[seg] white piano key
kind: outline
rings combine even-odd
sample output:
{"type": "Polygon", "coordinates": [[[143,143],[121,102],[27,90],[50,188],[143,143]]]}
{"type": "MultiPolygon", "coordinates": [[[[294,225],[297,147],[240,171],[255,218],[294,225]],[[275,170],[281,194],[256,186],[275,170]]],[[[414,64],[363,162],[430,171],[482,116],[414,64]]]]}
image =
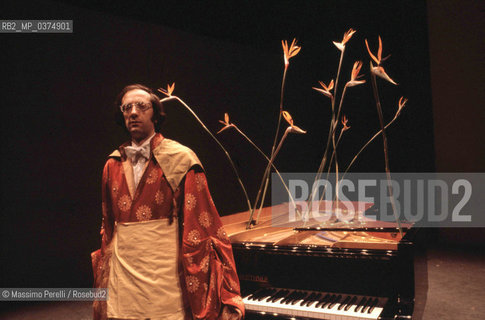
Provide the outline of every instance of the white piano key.
{"type": "MultiPolygon", "coordinates": [[[[351,301],[350,297],[355,297],[351,306],[346,310],[342,307],[339,311],[339,306],[345,302],[348,295],[342,294],[339,301],[334,303],[332,308],[328,308],[331,303],[326,303],[324,308],[318,307],[319,301],[313,301],[307,306],[300,305],[305,298],[298,299],[295,303],[283,303],[284,300],[291,295],[295,296],[295,290],[291,290],[285,289],[285,295],[280,297],[276,300],[270,302],[274,297],[282,294],[282,289],[278,289],[270,296],[265,297],[259,301],[255,300],[249,300],[246,296],[243,300],[247,310],[259,311],[261,312],[283,314],[288,316],[301,317],[307,317],[317,319],[342,320],[377,319],[382,311],[387,299],[379,297],[378,302],[371,313],[367,312],[360,312],[364,308],[359,308],[359,311],[355,311],[356,307],[364,296],[351,295],[347,301],[351,301]]],[[[318,299],[322,300],[327,293],[319,292],[321,295],[318,299]]],[[[307,290],[306,298],[313,292],[307,290]]],[[[373,299],[376,297],[364,297],[367,299],[373,299]]],[[[298,290],[298,294],[306,291],[298,290]]],[[[331,295],[334,293],[328,293],[331,295]]]]}

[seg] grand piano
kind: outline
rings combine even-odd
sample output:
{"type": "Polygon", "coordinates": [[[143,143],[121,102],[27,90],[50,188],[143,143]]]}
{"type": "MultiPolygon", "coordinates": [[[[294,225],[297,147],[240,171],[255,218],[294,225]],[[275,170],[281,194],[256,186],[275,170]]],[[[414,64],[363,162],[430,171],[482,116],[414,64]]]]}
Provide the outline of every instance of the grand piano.
{"type": "MultiPolygon", "coordinates": [[[[257,224],[247,230],[248,211],[222,217],[225,229],[231,240],[247,315],[245,319],[413,319],[415,288],[413,242],[416,232],[409,223],[402,225],[402,235],[398,230],[395,223],[361,219],[358,224],[333,220],[330,224],[310,220],[303,223],[288,222],[288,203],[276,206],[263,208],[257,224]]],[[[364,210],[377,210],[370,204],[366,204],[364,210]]]]}

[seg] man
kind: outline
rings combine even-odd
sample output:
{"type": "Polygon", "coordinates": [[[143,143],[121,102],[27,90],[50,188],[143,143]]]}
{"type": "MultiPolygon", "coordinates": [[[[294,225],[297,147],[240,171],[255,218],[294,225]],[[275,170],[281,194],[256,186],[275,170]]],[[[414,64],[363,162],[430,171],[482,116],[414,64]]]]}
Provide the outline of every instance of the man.
{"type": "Polygon", "coordinates": [[[112,153],[104,166],[102,181],[102,207],[101,248],[92,253],[95,288],[108,288],[109,301],[94,301],[94,319],[241,319],[244,312],[231,246],[209,192],[205,175],[197,157],[190,149],[162,136],[159,131],[165,115],[158,97],[147,87],[136,84],[124,88],[115,103],[119,109],[117,121],[130,133],[131,140],[112,153]]]}

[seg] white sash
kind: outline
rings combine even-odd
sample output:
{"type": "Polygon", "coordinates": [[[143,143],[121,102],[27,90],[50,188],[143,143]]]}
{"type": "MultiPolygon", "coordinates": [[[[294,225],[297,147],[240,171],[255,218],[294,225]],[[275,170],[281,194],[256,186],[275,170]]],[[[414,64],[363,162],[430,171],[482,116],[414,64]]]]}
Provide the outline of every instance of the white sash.
{"type": "Polygon", "coordinates": [[[113,239],[113,251],[110,270],[108,288],[107,314],[109,318],[138,319],[150,319],[183,320],[185,313],[178,272],[178,228],[177,219],[174,219],[172,224],[168,225],[168,219],[160,219],[142,222],[116,223],[113,239]]]}

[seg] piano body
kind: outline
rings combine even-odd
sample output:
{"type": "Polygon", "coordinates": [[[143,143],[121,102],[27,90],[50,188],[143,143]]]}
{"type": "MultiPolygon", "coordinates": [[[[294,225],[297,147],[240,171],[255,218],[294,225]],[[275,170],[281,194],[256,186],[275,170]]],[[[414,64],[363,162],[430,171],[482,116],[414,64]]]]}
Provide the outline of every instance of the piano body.
{"type": "Polygon", "coordinates": [[[412,319],[413,313],[415,291],[413,253],[413,235],[415,231],[406,224],[403,237],[397,230],[395,224],[375,221],[351,228],[324,228],[312,227],[311,220],[305,227],[295,228],[293,224],[275,223],[279,217],[287,216],[288,204],[283,204],[278,206],[263,208],[258,224],[246,231],[249,214],[245,212],[222,217],[225,229],[232,242],[235,259],[248,319],[412,319]]]}

